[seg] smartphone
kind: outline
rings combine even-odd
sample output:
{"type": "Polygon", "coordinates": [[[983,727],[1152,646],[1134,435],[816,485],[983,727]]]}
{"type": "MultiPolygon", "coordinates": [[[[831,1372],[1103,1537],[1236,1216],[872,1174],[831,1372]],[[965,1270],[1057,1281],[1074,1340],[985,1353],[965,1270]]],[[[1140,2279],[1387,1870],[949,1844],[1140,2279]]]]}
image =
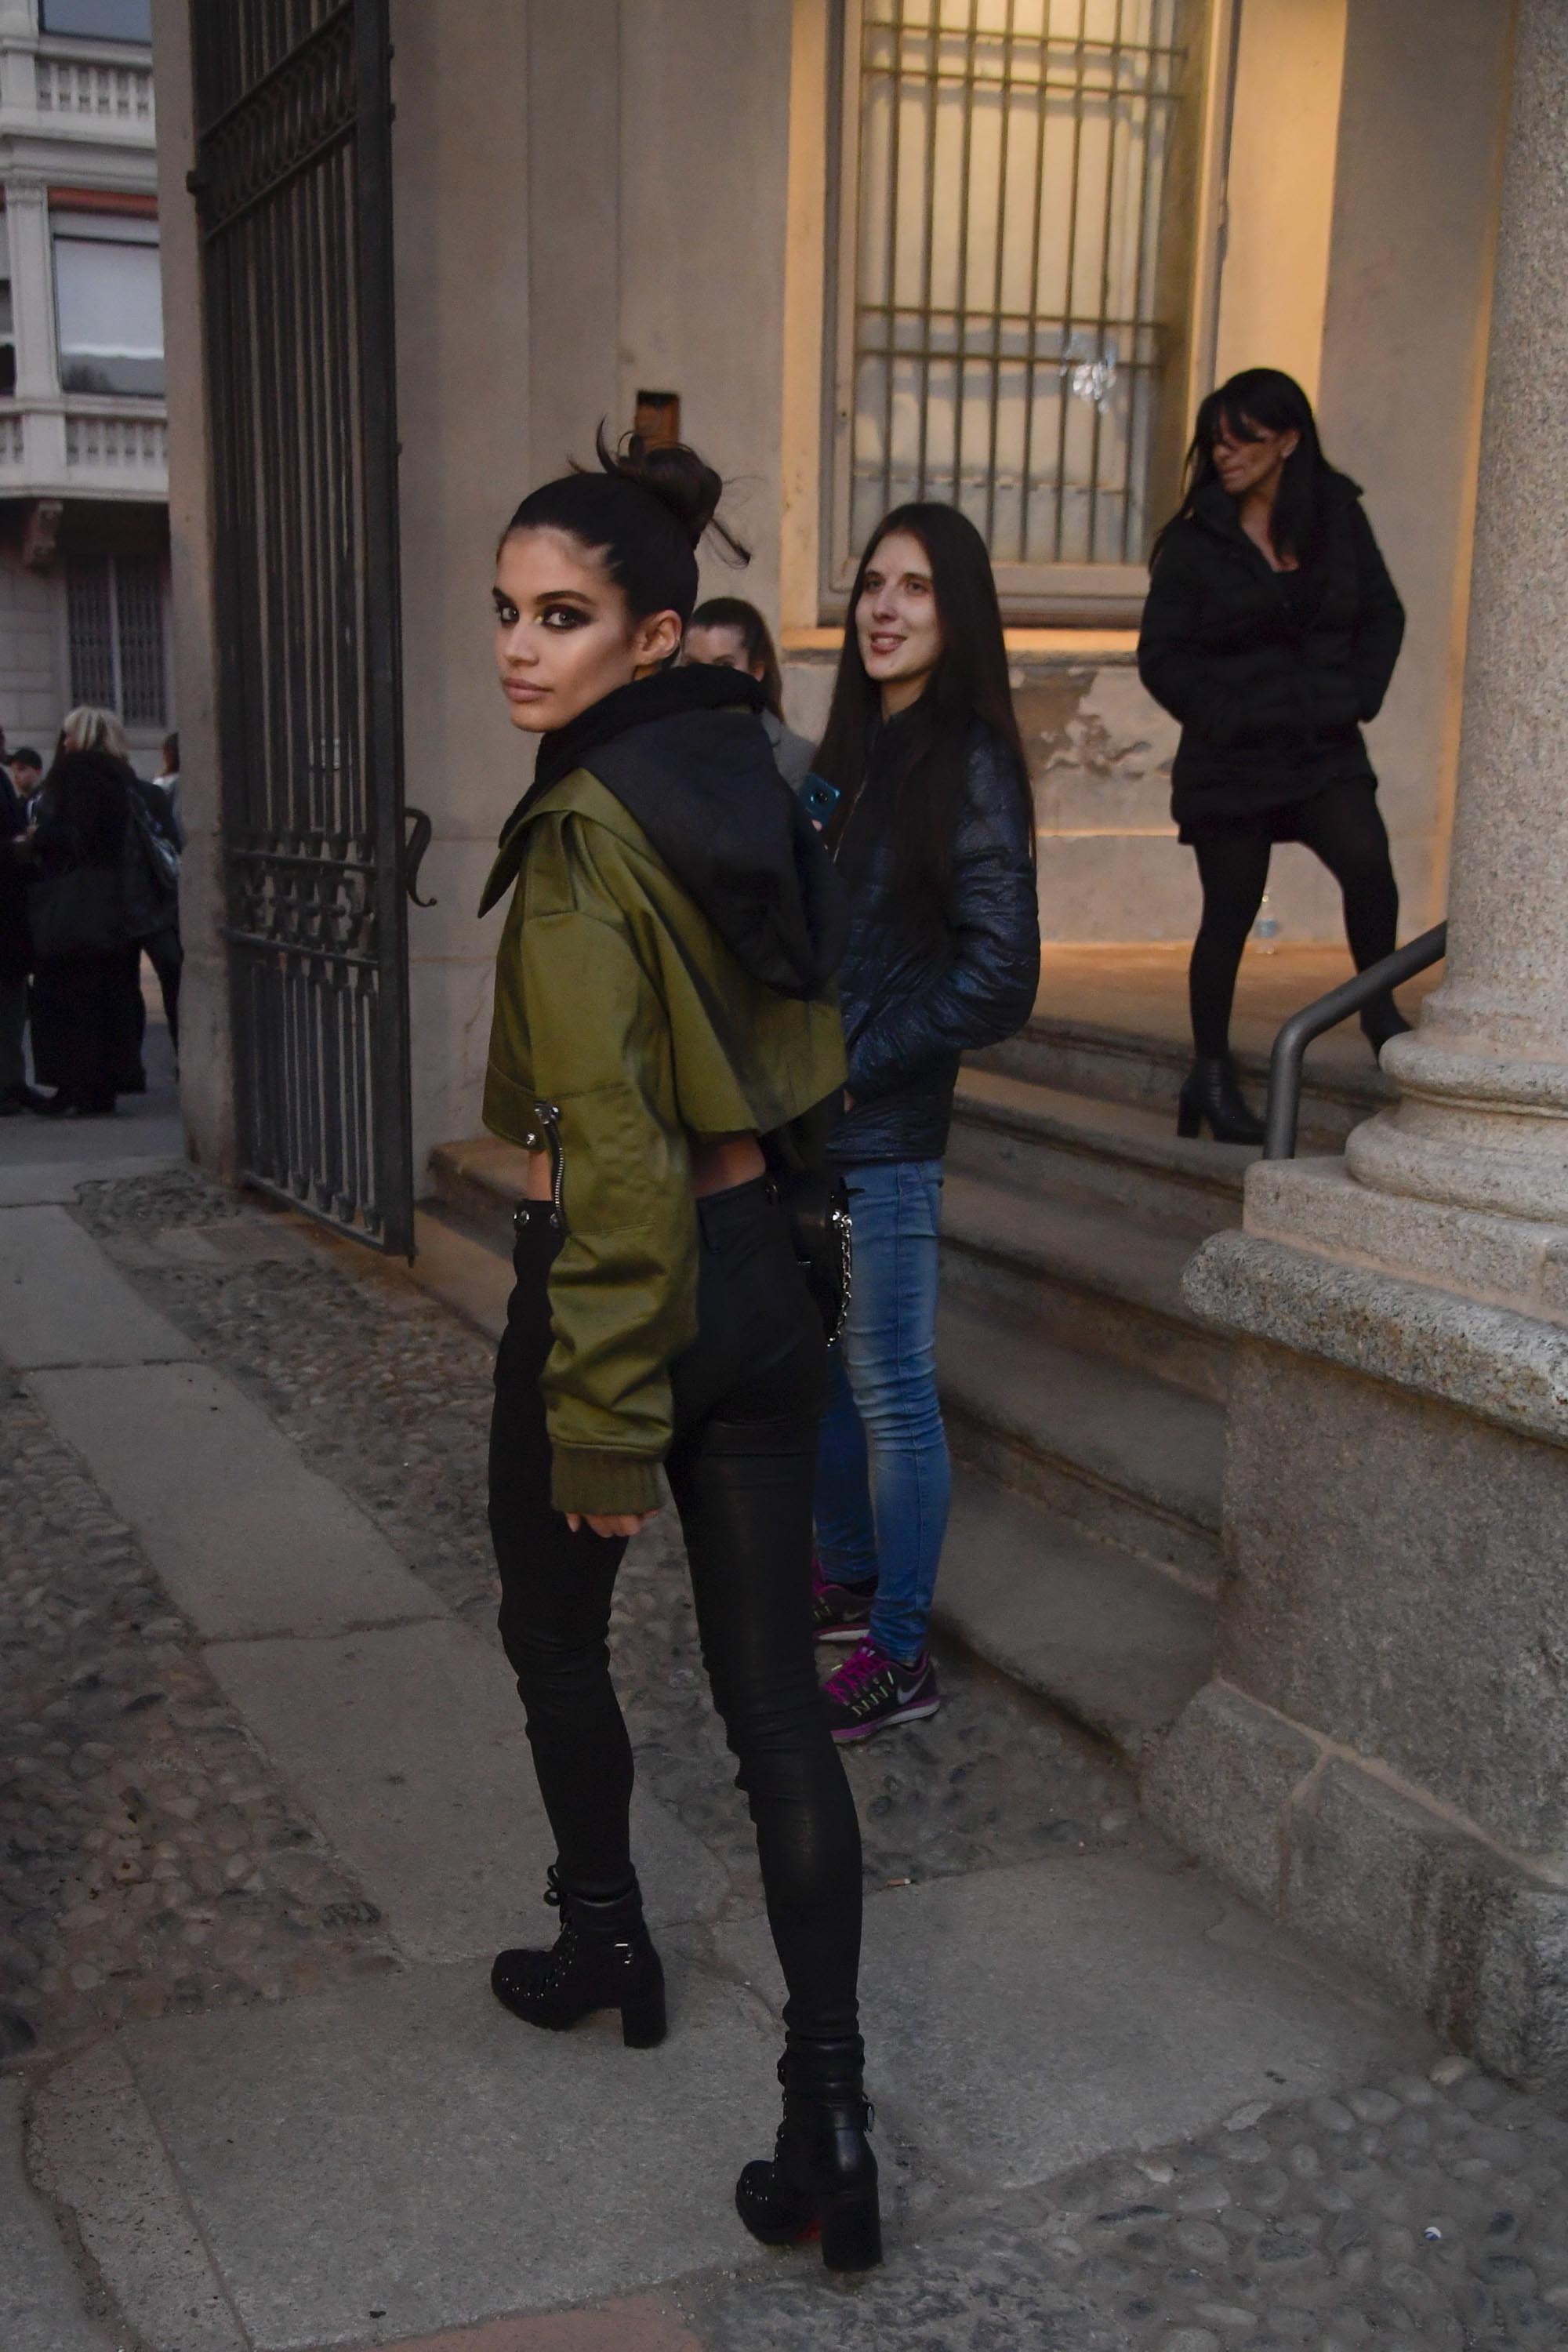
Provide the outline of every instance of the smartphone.
{"type": "Polygon", "coordinates": [[[818,826],[824,826],[831,817],[843,796],[840,789],[816,773],[810,772],[797,788],[798,796],[807,814],[818,826]]]}

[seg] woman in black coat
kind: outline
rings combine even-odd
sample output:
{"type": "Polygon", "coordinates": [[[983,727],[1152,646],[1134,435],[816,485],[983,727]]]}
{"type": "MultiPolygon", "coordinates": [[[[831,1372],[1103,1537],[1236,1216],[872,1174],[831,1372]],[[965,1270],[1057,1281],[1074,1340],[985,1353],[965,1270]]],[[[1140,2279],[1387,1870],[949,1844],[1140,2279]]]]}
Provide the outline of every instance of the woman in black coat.
{"type": "MultiPolygon", "coordinates": [[[[37,960],[30,1015],[37,1078],[57,1091],[37,1106],[46,1115],[86,1117],[113,1113],[116,1095],[132,1086],[138,1061],[139,946],[129,940],[89,952],[37,960]]],[[[104,750],[60,750],[40,793],[33,847],[43,880],[80,868],[121,871],[130,796],[122,762],[104,750]]]]}
{"type": "MultiPolygon", "coordinates": [[[[1324,461],[1310,403],[1291,378],[1268,368],[1237,374],[1200,406],[1182,508],[1156,541],[1139,649],[1139,672],[1149,692],[1183,724],[1173,775],[1173,814],[1197,859],[1205,905],[1188,974],[1195,1061],[1182,1091],[1179,1133],[1195,1136],[1205,1120],[1217,1139],[1257,1144],[1263,1129],[1241,1096],[1229,1050],[1229,1017],[1241,954],[1264,896],[1273,843],[1298,840],[1313,850],[1342,885],[1348,942],[1359,971],[1394,950],[1399,898],[1362,728],[1381,709],[1403,640],[1404,613],[1352,482],[1324,461]]],[[[1374,1051],[1408,1025],[1387,994],[1363,1012],[1363,1026],[1374,1051]]]]}

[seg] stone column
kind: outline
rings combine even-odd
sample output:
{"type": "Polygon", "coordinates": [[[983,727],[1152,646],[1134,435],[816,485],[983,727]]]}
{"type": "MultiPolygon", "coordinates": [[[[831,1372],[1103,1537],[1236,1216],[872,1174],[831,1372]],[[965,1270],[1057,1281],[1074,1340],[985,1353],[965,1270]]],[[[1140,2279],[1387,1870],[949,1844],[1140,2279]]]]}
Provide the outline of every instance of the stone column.
{"type": "Polygon", "coordinates": [[[1451,856],[1449,959],[1444,983],[1426,1003],[1418,1034],[1391,1045],[1384,1065],[1400,1087],[1401,1104],[1354,1136],[1346,1157],[1356,1177],[1386,1192],[1529,1218],[1568,1219],[1568,12],[1555,0],[1527,0],[1520,11],[1513,102],[1501,212],[1479,493],[1460,784],[1451,856]]]}
{"type": "Polygon", "coordinates": [[[1386,1051],[1403,1099],[1352,1136],[1344,1160],[1263,1164],[1249,1171],[1244,1229],[1205,1243],[1185,1277],[1188,1298],[1237,1340],[1228,1429],[1216,1672],[1176,1724],[1145,1783],[1152,1809],[1258,1902],[1360,1965],[1486,2061],[1517,2080],[1568,2095],[1568,8],[1562,0],[1521,0],[1484,426],[1447,975],[1416,1031],[1386,1051]]]}

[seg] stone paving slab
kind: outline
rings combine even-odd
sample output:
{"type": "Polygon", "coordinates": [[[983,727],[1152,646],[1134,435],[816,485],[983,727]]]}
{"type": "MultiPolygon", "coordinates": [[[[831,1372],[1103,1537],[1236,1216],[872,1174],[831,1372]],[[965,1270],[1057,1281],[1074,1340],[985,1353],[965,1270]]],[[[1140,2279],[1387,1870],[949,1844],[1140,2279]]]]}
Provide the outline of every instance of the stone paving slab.
{"type": "MultiPolygon", "coordinates": [[[[205,1654],[211,1668],[341,1855],[353,1866],[410,1958],[436,1961],[489,1957],[500,1944],[553,1932],[550,1915],[538,1907],[547,1864],[555,1858],[528,1750],[521,1706],[500,1649],[449,1620],[313,1641],[287,1640],[215,1645],[205,1654]]],[[[665,1809],[639,1790],[634,1803],[634,1835],[653,1921],[660,1925],[715,1912],[726,1890],[726,1874],[702,1844],[665,1809]]]]}
{"type": "Polygon", "coordinates": [[[679,1944],[667,1946],[675,2031],[658,2051],[625,2052],[615,2021],[598,2018],[567,2035],[537,2032],[510,2017],[489,1996],[482,1968],[424,1968],[290,2005],[133,2027],[120,2041],[195,2219],[215,2269],[257,2352],[295,2352],[327,2345],[384,2345],[505,2314],[601,2299],[755,2253],[732,2211],[734,2176],[770,2139],[777,2037],[755,2002],[690,1961],[679,1944]]]}
{"type": "MultiPolygon", "coordinates": [[[[862,1998],[870,2091],[916,2148],[972,2190],[1018,2188],[1114,2148],[1146,2148],[1206,2126],[1243,2102],[1305,2096],[1361,2077],[1368,2068],[1432,2053],[1430,2037],[1352,1990],[1339,1990],[1290,1958],[1291,1948],[1212,1885],[1182,1870],[1165,1873],[1118,1856],[1065,1865],[1031,1864],[879,1894],[867,1901],[862,1998]]],[[[720,1931],[719,1949],[747,1982],[778,2006],[783,1991],[764,1923],[743,1922],[720,1931]]]]}
{"type": "Polygon", "coordinates": [[[0,2346],[4,2352],[109,2352],[113,2339],[83,2309],[79,2284],[52,2219],[29,2185],[22,2161],[22,2084],[14,2079],[0,2079],[0,2346]]]}
{"type": "Polygon", "coordinates": [[[196,1353],[193,1346],[109,1265],[102,1253],[60,1205],[37,1204],[0,1209],[0,1350],[16,1369],[67,1365],[135,1364],[188,1360],[196,1353]]]}
{"type": "Polygon", "coordinates": [[[45,1203],[67,1204],[74,1201],[83,1182],[116,1181],[169,1171],[185,1165],[182,1156],[173,1153],[123,1156],[104,1160],[13,1160],[4,1143],[0,1143],[0,1208],[45,1203]]]}
{"type": "Polygon", "coordinates": [[[661,2296],[637,2296],[589,2310],[547,2314],[522,2319],[510,2319],[408,2341],[391,2348],[391,2352],[701,2352],[701,2346],[672,2305],[661,2296]]]}
{"type": "Polygon", "coordinates": [[[130,1523],[174,1600],[206,1639],[329,1632],[361,1623],[430,1617],[437,1607],[430,1591],[403,1566],[369,1518],[334,1486],[308,1466],[299,1451],[227,1378],[201,1365],[152,1364],[141,1367],[39,1371],[31,1385],[57,1430],[76,1448],[121,1515],[130,1523]]]}
{"type": "Polygon", "coordinates": [[[242,2334],[206,2256],[198,2231],[123,2057],[112,2044],[103,2042],[51,2074],[36,2103],[30,2150],[34,2172],[53,2197],[73,2212],[84,2250],[99,2269],[125,2318],[162,2352],[248,2352],[242,2334]]]}

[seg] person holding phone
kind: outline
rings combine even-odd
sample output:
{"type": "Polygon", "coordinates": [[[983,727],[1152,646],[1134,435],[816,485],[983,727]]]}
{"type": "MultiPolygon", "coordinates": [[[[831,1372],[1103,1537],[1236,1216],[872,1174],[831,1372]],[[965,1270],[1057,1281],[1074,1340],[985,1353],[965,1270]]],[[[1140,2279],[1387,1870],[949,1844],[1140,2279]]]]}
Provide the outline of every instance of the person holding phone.
{"type": "Polygon", "coordinates": [[[1030,1016],[1038,983],[1039,936],[1032,794],[1010,692],[1000,612],[985,544],[971,522],[950,505],[923,501],[893,510],[874,534],[859,565],[817,772],[840,797],[826,832],[851,895],[851,938],[840,976],[848,1064],[847,1109],[830,1148],[847,1180],[854,1232],[854,1278],[847,1326],[831,1353],[829,1402],[820,1438],[816,1507],[818,1556],[815,1606],[817,1638],[857,1645],[826,1685],[835,1738],[849,1742],[934,1713],[941,1700],[926,1633],[947,1517],[951,1476],[934,1366],[942,1167],[961,1054],[1005,1040],[1030,1016]]]}

